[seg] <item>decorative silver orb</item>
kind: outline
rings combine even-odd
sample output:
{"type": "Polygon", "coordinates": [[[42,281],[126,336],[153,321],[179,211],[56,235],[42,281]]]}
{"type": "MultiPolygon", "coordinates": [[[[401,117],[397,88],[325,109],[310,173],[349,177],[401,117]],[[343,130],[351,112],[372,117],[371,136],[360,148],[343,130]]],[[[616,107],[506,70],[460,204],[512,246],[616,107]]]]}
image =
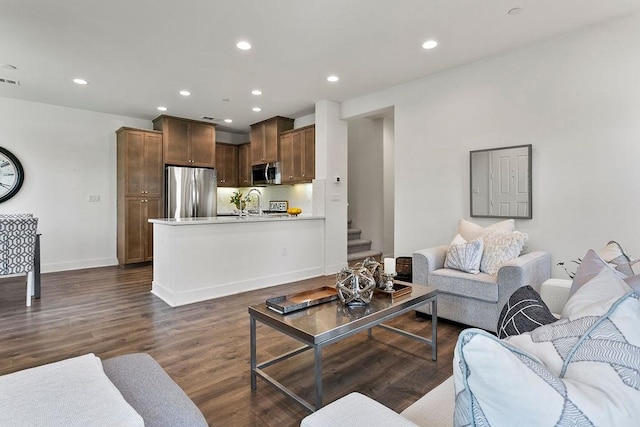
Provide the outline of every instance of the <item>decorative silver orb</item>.
{"type": "Polygon", "coordinates": [[[357,265],[351,268],[348,267],[343,269],[336,275],[337,281],[336,287],[338,295],[342,303],[348,305],[365,305],[371,302],[376,284],[376,282],[371,273],[367,268],[357,265]]]}

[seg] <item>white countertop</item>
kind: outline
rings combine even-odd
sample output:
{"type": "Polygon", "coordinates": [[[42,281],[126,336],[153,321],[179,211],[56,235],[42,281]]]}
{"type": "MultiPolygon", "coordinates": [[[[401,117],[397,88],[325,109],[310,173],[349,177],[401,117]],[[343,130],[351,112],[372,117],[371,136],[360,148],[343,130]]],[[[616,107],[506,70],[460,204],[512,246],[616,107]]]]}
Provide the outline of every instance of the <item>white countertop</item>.
{"type": "Polygon", "coordinates": [[[323,216],[302,215],[294,216],[272,216],[266,215],[264,216],[251,216],[247,217],[231,216],[203,217],[178,219],[172,218],[149,219],[150,223],[174,226],[187,225],[222,224],[229,224],[263,222],[290,221],[317,220],[326,218],[323,216]]]}

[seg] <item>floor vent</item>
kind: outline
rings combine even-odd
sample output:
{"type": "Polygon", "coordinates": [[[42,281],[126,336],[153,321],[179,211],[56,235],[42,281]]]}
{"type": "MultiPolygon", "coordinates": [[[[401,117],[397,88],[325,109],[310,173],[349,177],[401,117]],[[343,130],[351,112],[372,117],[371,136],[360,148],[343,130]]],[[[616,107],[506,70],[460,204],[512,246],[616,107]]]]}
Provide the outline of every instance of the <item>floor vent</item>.
{"type": "Polygon", "coordinates": [[[4,78],[0,78],[0,83],[4,83],[8,84],[15,85],[19,86],[20,84],[21,83],[17,80],[10,79],[4,78]]]}

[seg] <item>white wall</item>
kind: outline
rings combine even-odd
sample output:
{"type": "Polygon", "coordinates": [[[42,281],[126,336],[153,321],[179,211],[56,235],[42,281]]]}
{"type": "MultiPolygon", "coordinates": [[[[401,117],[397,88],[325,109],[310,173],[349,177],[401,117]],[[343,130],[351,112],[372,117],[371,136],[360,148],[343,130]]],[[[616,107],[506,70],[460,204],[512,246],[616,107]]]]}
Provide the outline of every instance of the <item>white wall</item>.
{"type": "MultiPolygon", "coordinates": [[[[529,248],[551,251],[554,263],[582,256],[588,248],[600,248],[610,239],[618,240],[632,256],[640,257],[640,229],[637,218],[640,207],[640,118],[640,50],[636,47],[640,36],[640,15],[595,26],[431,76],[342,104],[342,119],[348,119],[384,108],[395,107],[395,255],[410,255],[413,250],[449,242],[455,234],[457,219],[469,216],[469,150],[524,144],[533,144],[533,220],[516,220],[517,227],[530,235],[529,248]]],[[[563,270],[554,266],[554,276],[565,277],[563,270]]],[[[488,224],[492,220],[478,219],[477,223],[488,224]]]]}
{"type": "Polygon", "coordinates": [[[0,145],[12,151],[20,160],[25,170],[25,182],[19,193],[10,200],[0,204],[0,213],[33,212],[39,219],[39,229],[41,233],[42,269],[46,272],[117,264],[116,255],[116,144],[115,131],[122,126],[126,126],[151,129],[150,121],[5,98],[0,97],[0,145]],[[99,203],[88,203],[88,195],[100,195],[99,203]]]}

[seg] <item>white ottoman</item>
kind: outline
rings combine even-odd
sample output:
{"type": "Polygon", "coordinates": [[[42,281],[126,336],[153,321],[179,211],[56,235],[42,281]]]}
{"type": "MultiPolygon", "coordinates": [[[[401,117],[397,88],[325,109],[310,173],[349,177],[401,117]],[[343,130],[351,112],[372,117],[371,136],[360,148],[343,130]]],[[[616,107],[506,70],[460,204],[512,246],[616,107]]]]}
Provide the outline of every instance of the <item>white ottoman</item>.
{"type": "Polygon", "coordinates": [[[559,317],[562,312],[562,310],[568,299],[570,290],[573,281],[569,279],[560,279],[552,278],[545,281],[541,286],[540,294],[542,299],[553,314],[559,317]]]}

